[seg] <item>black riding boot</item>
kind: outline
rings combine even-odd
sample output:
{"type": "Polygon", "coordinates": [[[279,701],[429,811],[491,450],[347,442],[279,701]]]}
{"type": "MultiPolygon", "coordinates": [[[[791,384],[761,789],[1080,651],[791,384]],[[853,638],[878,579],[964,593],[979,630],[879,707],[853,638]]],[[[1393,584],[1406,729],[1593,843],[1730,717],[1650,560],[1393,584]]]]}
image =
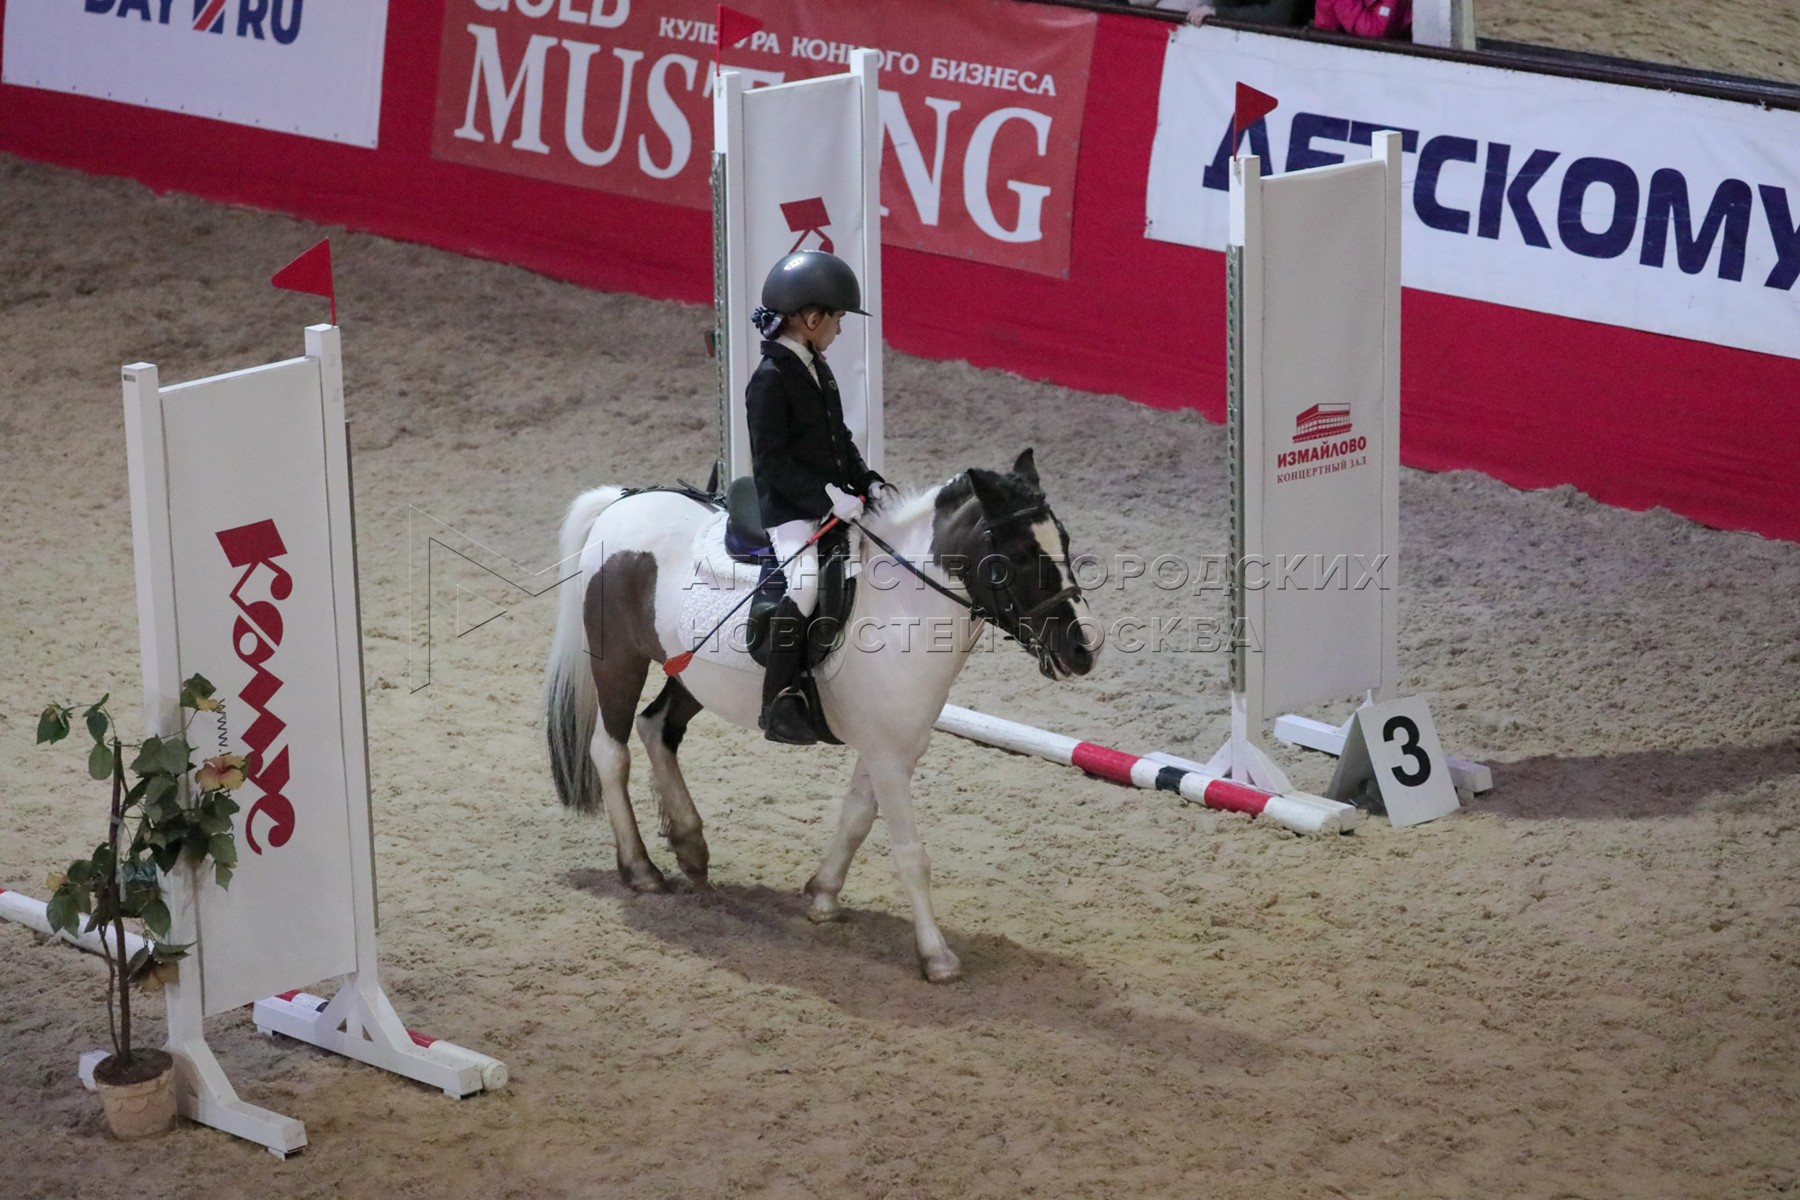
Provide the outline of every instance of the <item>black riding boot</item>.
{"type": "Polygon", "coordinates": [[[807,618],[802,616],[791,598],[784,598],[769,618],[767,662],[765,672],[762,713],[759,724],[768,740],[784,744],[809,745],[818,742],[806,691],[800,684],[807,654],[806,633],[807,618]]]}

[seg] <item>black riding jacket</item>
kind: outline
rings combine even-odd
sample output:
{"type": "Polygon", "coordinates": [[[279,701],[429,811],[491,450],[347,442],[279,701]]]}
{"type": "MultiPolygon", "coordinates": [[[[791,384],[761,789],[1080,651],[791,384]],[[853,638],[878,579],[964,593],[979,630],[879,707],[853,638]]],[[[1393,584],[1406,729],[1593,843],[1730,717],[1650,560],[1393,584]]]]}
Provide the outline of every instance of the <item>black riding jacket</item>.
{"type": "Polygon", "coordinates": [[[796,519],[820,520],[830,512],[831,502],[823,489],[828,482],[851,494],[866,495],[871,483],[882,478],[866,466],[845,424],[836,381],[822,356],[814,355],[813,364],[819,375],[816,383],[803,360],[788,347],[772,339],[762,341],[762,358],[746,389],[746,408],[754,477],[763,521],[768,528],[796,519]]]}

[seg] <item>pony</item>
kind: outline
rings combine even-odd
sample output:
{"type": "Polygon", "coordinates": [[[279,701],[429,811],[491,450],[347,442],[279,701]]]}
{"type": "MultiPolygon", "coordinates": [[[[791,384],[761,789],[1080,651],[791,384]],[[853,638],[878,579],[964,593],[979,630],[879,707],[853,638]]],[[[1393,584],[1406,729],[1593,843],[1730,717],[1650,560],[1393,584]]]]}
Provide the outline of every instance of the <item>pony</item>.
{"type": "MultiPolygon", "coordinates": [[[[953,683],[987,622],[1028,651],[1050,680],[1089,673],[1099,648],[1097,630],[1074,607],[1084,602],[1070,564],[1068,535],[1043,494],[1031,449],[1024,450],[1007,473],[972,467],[934,489],[884,497],[857,521],[851,556],[860,577],[841,644],[814,670],[829,727],[857,756],[833,837],[804,891],[815,923],[840,919],[839,897],[853,859],[879,813],[887,823],[891,854],[912,909],[920,970],[934,984],[960,979],[962,966],[937,926],[931,902],[928,857],[919,839],[911,780],[953,683]]],[[[602,487],[575,499],[561,530],[562,562],[580,564],[564,582],[545,676],[546,733],[555,786],[562,803],[582,813],[604,810],[614,837],[619,878],[636,893],[665,892],[670,885],[646,852],[628,796],[632,717],[648,758],[663,830],[683,874],[706,887],[709,857],[702,822],[682,775],[677,754],[688,724],[703,708],[754,731],[760,711],[761,677],[742,648],[717,640],[666,682],[651,704],[636,713],[651,664],[685,660],[695,638],[682,616],[724,518],[693,492],[602,487]]]]}

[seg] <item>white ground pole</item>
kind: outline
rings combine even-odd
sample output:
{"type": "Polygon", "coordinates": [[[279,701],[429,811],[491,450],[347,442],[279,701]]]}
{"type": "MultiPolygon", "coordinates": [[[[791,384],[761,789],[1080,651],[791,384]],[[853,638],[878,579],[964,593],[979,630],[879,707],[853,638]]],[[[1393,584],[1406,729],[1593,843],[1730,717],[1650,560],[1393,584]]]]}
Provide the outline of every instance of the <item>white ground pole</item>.
{"type": "Polygon", "coordinates": [[[1005,750],[1079,768],[1088,774],[1144,789],[1173,791],[1190,801],[1213,809],[1241,812],[1302,834],[1348,833],[1361,823],[1364,814],[1354,806],[1298,792],[1276,794],[1224,779],[1198,766],[1160,755],[1139,756],[952,705],[945,706],[935,728],[1005,750]]]}
{"type": "MultiPolygon", "coordinates": [[[[179,685],[184,666],[198,669],[202,648],[180,643],[176,605],[177,538],[172,506],[170,458],[181,448],[164,437],[171,404],[182,405],[184,391],[212,386],[241,389],[248,412],[261,376],[290,378],[305,363],[323,443],[324,513],[301,508],[326,525],[330,610],[313,618],[328,622],[336,649],[319,668],[337,681],[317,702],[334,708],[342,777],[337,783],[350,803],[335,861],[292,864],[299,877],[347,875],[354,944],[343,983],[323,1011],[300,1013],[282,999],[255,1001],[257,1028],[294,1037],[441,1089],[453,1097],[468,1096],[505,1077],[504,1067],[485,1056],[432,1054],[406,1030],[379,985],[376,943],[376,906],[353,522],[339,332],[333,325],[306,328],[306,357],[164,389],[153,364],[137,363],[122,369],[138,589],[146,730],[163,737],[182,731],[179,685]]],[[[267,978],[270,964],[221,965],[208,960],[207,925],[220,937],[232,922],[233,891],[220,891],[190,869],[180,868],[164,881],[173,914],[172,941],[197,943],[167,988],[168,1050],[177,1058],[181,1111],[189,1118],[263,1145],[281,1158],[307,1145],[303,1123],[240,1100],[205,1039],[204,1018],[243,1004],[227,987],[241,978],[267,978]]],[[[276,942],[275,971],[288,953],[304,949],[276,942]]],[[[247,813],[239,817],[239,844],[244,841],[247,813]]],[[[290,639],[300,622],[290,613],[290,639]]]]}
{"type": "Polygon", "coordinates": [[[720,450],[725,482],[750,473],[751,459],[744,405],[745,388],[760,359],[760,338],[749,321],[768,270],[795,246],[796,235],[782,214],[782,204],[818,199],[826,205],[835,252],[857,272],[867,316],[847,316],[828,359],[839,382],[845,419],[869,467],[880,472],[884,459],[880,203],[881,135],[878,75],[882,53],[866,48],[850,52],[847,72],[751,89],[752,75],[732,69],[721,72],[714,95],[714,188],[716,352],[721,358],[720,450]]]}
{"type": "MultiPolygon", "coordinates": [[[[47,903],[11,890],[0,889],[0,919],[20,924],[98,956],[106,954],[100,941],[106,933],[105,928],[73,935],[53,929],[48,918],[47,903]]],[[[145,945],[144,939],[127,930],[125,937],[127,962],[145,945]]]]}

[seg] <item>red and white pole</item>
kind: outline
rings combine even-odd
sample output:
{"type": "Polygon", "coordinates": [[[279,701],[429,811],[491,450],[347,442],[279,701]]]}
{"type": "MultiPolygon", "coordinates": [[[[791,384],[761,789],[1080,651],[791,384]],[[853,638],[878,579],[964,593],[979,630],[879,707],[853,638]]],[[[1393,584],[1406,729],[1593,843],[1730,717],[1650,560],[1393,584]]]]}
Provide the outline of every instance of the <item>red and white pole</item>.
{"type": "Polygon", "coordinates": [[[1072,766],[1099,777],[1140,788],[1173,791],[1190,800],[1210,808],[1258,816],[1301,834],[1347,833],[1361,823],[1364,814],[1354,806],[1302,793],[1276,794],[1198,770],[1164,763],[952,705],[945,705],[935,728],[978,742],[1072,766]]]}

